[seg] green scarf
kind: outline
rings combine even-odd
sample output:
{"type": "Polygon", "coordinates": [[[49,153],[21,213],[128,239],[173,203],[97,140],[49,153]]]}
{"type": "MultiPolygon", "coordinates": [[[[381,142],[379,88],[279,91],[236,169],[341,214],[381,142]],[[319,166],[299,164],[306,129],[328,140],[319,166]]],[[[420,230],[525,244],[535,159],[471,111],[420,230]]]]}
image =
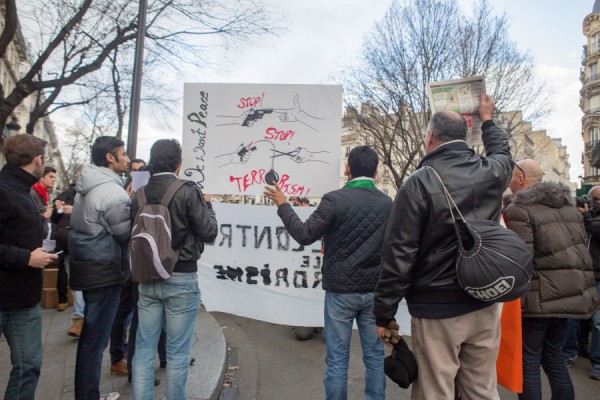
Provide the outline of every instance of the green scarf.
{"type": "Polygon", "coordinates": [[[352,188],[376,188],[376,187],[373,181],[368,179],[355,179],[346,183],[343,187],[343,189],[352,188]]]}

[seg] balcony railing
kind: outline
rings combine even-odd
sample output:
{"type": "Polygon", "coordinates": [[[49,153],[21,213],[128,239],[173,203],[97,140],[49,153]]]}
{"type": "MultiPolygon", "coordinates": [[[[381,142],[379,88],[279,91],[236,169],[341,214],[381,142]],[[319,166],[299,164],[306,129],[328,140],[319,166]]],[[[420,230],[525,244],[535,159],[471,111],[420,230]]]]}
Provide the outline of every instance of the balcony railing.
{"type": "Polygon", "coordinates": [[[593,43],[589,46],[584,46],[583,59],[600,52],[600,42],[595,42],[597,43],[593,43]]]}
{"type": "Polygon", "coordinates": [[[590,163],[592,167],[600,168],[600,146],[597,142],[592,151],[592,153],[590,163]]]}
{"type": "Polygon", "coordinates": [[[597,145],[598,141],[590,141],[585,144],[585,151],[588,152],[592,151],[596,145],[597,145]]]}
{"type": "Polygon", "coordinates": [[[588,77],[587,77],[583,80],[583,84],[586,85],[593,83],[600,80],[600,74],[594,74],[588,77]]]}

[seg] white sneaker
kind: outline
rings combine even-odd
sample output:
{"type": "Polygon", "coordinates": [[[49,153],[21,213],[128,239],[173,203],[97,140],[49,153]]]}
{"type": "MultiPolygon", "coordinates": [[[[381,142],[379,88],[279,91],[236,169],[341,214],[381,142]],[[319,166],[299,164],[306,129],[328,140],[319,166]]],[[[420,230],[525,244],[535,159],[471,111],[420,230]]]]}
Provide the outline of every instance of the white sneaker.
{"type": "Polygon", "coordinates": [[[105,394],[101,394],[99,398],[99,400],[116,400],[120,398],[120,394],[117,392],[110,392],[112,393],[105,394]]]}

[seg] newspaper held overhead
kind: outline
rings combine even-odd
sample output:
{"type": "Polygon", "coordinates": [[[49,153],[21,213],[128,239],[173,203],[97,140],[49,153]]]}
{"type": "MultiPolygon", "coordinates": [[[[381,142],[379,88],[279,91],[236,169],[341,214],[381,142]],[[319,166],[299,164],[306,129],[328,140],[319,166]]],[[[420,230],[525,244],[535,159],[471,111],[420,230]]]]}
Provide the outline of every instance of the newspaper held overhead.
{"type": "Polygon", "coordinates": [[[431,108],[433,113],[446,110],[456,112],[462,115],[467,119],[469,128],[467,138],[467,143],[472,147],[483,145],[481,128],[482,122],[479,116],[479,94],[486,94],[485,83],[485,78],[482,76],[452,80],[432,82],[427,84],[427,90],[431,108]]]}

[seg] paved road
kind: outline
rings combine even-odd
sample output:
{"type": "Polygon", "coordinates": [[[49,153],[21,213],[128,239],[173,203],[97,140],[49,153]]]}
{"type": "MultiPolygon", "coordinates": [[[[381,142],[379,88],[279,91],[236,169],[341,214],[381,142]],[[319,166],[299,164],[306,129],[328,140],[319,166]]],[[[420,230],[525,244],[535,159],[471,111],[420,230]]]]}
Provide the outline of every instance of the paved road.
{"type": "MultiPolygon", "coordinates": [[[[221,394],[221,400],[257,399],[261,400],[302,399],[321,399],[325,397],[322,382],[325,367],[325,344],[323,335],[319,334],[309,341],[300,342],[296,340],[291,328],[234,316],[222,313],[212,313],[222,328],[228,344],[229,352],[228,371],[225,380],[232,383],[230,388],[225,387],[221,394]]],[[[575,385],[577,400],[600,400],[600,382],[588,378],[590,365],[588,360],[579,358],[575,360],[570,372],[575,385]]],[[[349,375],[349,399],[361,399],[364,385],[364,368],[362,364],[359,340],[357,333],[353,335],[349,375]]],[[[402,390],[389,379],[386,394],[387,399],[403,400],[410,398],[410,390],[402,390]]],[[[500,388],[501,400],[516,399],[516,395],[500,388]]],[[[544,399],[550,399],[547,382],[544,382],[544,399]]]]}

